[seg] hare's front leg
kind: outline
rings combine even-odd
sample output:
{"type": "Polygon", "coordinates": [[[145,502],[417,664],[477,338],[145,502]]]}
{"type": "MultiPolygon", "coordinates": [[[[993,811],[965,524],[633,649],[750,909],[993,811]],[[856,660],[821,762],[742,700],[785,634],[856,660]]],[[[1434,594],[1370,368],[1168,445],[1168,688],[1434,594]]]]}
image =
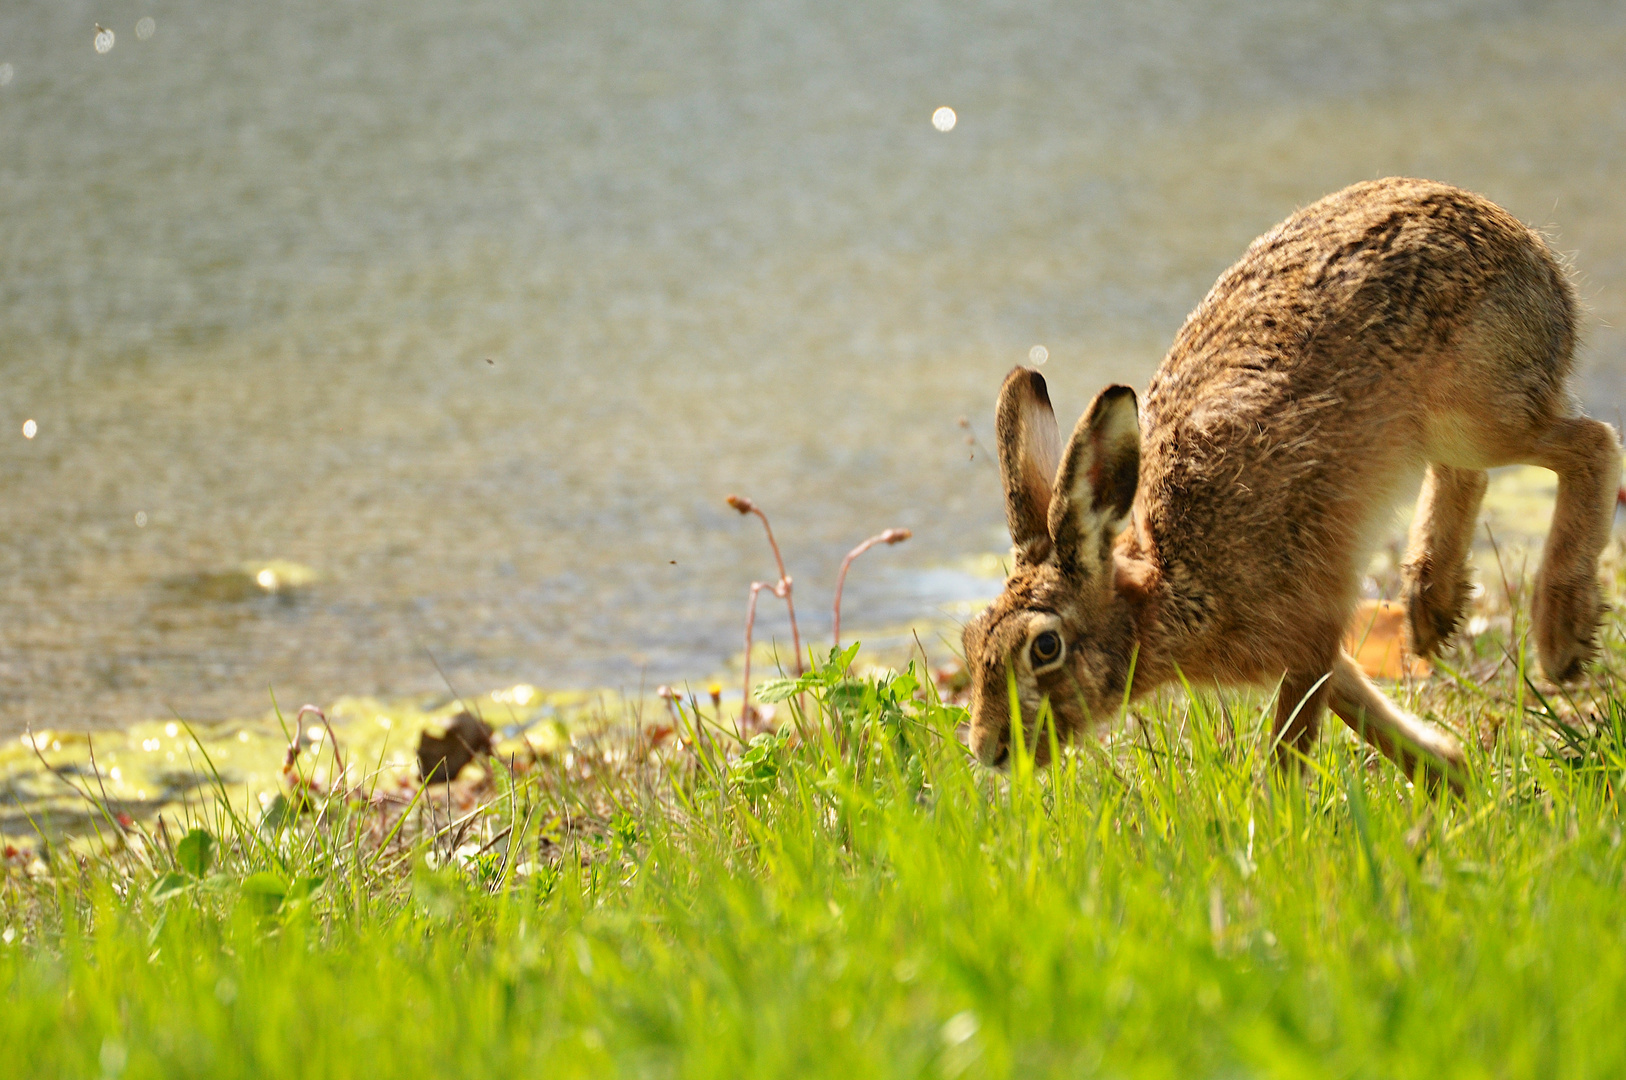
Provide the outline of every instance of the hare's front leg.
{"type": "Polygon", "coordinates": [[[1421,766],[1431,783],[1443,778],[1459,793],[1464,789],[1465,757],[1461,744],[1452,734],[1401,709],[1370,681],[1348,653],[1340,651],[1327,681],[1329,705],[1336,714],[1365,740],[1393,761],[1409,776],[1421,766]]]}
{"type": "Polygon", "coordinates": [[[1283,679],[1278,691],[1274,726],[1275,756],[1279,765],[1288,766],[1296,763],[1296,754],[1308,754],[1318,734],[1327,696],[1327,679],[1323,671],[1310,675],[1289,672],[1283,679]]]}
{"type": "Polygon", "coordinates": [[[1457,629],[1469,599],[1468,557],[1477,513],[1488,483],[1486,472],[1431,463],[1420,492],[1402,570],[1407,614],[1407,646],[1414,655],[1427,656],[1436,653],[1457,629]]]}
{"type": "Polygon", "coordinates": [[[1615,431],[1605,423],[1585,418],[1567,418],[1554,422],[1539,440],[1532,462],[1558,473],[1558,489],[1555,510],[1535,584],[1533,619],[1537,647],[1544,672],[1557,682],[1578,678],[1582,664],[1593,654],[1596,629],[1604,606],[1598,579],[1598,560],[1610,537],[1621,472],[1620,443],[1615,431]]]}

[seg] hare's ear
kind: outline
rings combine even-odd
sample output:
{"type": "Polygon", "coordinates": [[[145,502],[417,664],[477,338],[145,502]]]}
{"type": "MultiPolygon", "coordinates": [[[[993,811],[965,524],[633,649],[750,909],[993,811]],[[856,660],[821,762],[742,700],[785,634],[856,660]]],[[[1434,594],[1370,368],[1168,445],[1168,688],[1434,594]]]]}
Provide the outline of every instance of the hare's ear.
{"type": "Polygon", "coordinates": [[[1064,567],[1087,575],[1098,575],[1110,557],[1110,545],[1131,509],[1138,481],[1140,453],[1140,434],[1135,393],[1129,387],[1111,386],[1099,393],[1075,428],[1064,453],[1048,515],[1048,528],[1057,558],[1064,567]]]}
{"type": "Polygon", "coordinates": [[[1001,388],[996,413],[996,438],[1009,527],[1018,563],[1038,564],[1048,557],[1052,545],[1047,519],[1052,493],[1052,484],[1060,458],[1061,440],[1044,379],[1036,371],[1018,366],[1009,373],[1001,388]]]}

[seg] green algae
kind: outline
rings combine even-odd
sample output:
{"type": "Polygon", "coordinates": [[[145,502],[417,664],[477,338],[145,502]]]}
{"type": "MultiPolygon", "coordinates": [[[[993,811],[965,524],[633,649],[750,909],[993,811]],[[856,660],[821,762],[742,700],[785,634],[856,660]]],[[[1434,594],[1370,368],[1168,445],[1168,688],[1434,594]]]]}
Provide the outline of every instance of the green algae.
{"type": "Polygon", "coordinates": [[[290,596],[307,589],[321,580],[321,575],[310,566],[284,559],[246,561],[226,570],[201,571],[170,577],[163,582],[166,590],[176,597],[194,603],[236,603],[268,595],[290,596]]]}
{"type": "Polygon", "coordinates": [[[412,791],[418,784],[415,748],[422,732],[441,734],[449,720],[467,707],[495,728],[494,756],[510,764],[527,764],[567,752],[576,739],[639,715],[645,705],[610,692],[547,691],[519,683],[468,699],[444,695],[394,699],[360,696],[342,697],[323,710],[272,711],[259,718],[194,725],[180,719],[141,721],[121,730],[91,733],[52,729],[33,730],[0,744],[0,838],[17,844],[94,832],[99,814],[84,796],[88,794],[114,814],[145,820],[171,807],[199,810],[226,792],[234,805],[267,808],[295,782],[323,793],[338,780],[333,747],[336,742],[347,785],[371,791],[412,791]],[[283,770],[296,737],[300,748],[296,769],[283,770]]]}

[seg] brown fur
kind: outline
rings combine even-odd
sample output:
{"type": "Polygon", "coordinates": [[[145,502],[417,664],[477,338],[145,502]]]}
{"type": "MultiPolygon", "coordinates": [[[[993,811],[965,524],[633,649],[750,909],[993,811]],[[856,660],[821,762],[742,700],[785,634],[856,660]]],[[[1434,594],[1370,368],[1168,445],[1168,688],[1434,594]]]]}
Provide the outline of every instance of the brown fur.
{"type": "Polygon", "coordinates": [[[1003,594],[965,629],[974,750],[986,764],[1003,761],[1011,738],[1007,662],[1012,661],[1028,740],[1042,701],[1048,700],[1064,741],[1111,718],[1134,668],[1134,695],[1182,674],[1198,683],[1280,683],[1277,724],[1283,754],[1312,742],[1325,705],[1404,768],[1459,780],[1463,751],[1451,735],[1402,711],[1379,692],[1340,647],[1375,533],[1406,489],[1425,476],[1405,567],[1410,644],[1422,655],[1438,649],[1454,631],[1467,601],[1467,554],[1488,467],[1527,462],[1559,473],[1557,506],[1536,584],[1535,638],[1545,672],[1556,680],[1574,679],[1591,653],[1601,605],[1596,562],[1609,536],[1621,465],[1614,429],[1579,415],[1567,389],[1575,340],[1575,302],[1564,272],[1537,234],[1482,197],[1427,180],[1389,179],[1353,185],[1299,211],[1254,242],[1190,315],[1147,390],[1135,438],[1135,396],[1119,386],[1097,396],[1054,467],[1054,420],[1040,375],[1019,367],[1001,388],[997,430],[1016,562],[1003,594]],[[1067,651],[1058,666],[1034,672],[1028,646],[1045,628],[1060,632],[1067,651]],[[1048,500],[1033,479],[1052,476],[1048,500]]]}

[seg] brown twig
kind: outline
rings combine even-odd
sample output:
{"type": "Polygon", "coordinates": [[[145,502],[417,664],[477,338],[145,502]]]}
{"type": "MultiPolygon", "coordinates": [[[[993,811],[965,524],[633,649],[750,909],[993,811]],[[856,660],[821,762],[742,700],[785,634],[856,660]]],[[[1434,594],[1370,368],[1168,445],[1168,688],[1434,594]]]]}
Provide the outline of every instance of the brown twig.
{"type": "Polygon", "coordinates": [[[25,740],[44,770],[59,780],[94,809],[98,810],[112,827],[118,826],[105,802],[100,803],[86,790],[69,780],[66,775],[48,762],[44,757],[40,743],[36,740],[30,725],[25,725],[25,740]]]}
{"type": "Polygon", "coordinates": [[[840,649],[841,603],[845,578],[851,564],[854,560],[872,547],[882,543],[894,545],[912,538],[912,531],[904,528],[890,528],[866,540],[850,551],[844,559],[839,570],[834,594],[833,617],[833,637],[835,649],[840,649]]]}
{"type": "Polygon", "coordinates": [[[172,864],[177,861],[166,823],[161,812],[157,816],[157,834],[172,864]]]}
{"type": "Polygon", "coordinates": [[[1500,550],[1490,526],[1489,520],[1484,523],[1488,539],[1492,547],[1504,588],[1504,593],[1508,602],[1510,611],[1510,633],[1517,628],[1514,625],[1518,612],[1518,603],[1510,584],[1502,559],[1500,550]]]}
{"type": "MultiPolygon", "coordinates": [[[[750,498],[730,494],[726,500],[730,506],[742,515],[755,514],[762,522],[779,571],[779,581],[770,587],[774,594],[786,602],[796,656],[796,672],[799,677],[804,671],[804,666],[798,628],[793,605],[793,582],[787,572],[778,546],[766,515],[750,498]]],[[[755,592],[752,599],[754,611],[755,592]]]]}
{"type": "MultiPolygon", "coordinates": [[[[99,767],[94,756],[94,750],[93,739],[87,734],[86,738],[89,761],[92,773],[97,782],[98,789],[101,793],[103,806],[111,808],[111,801],[106,791],[99,767]]],[[[124,822],[120,821],[115,816],[115,823],[124,829],[124,822]]]]}
{"type": "Polygon", "coordinates": [[[337,789],[345,774],[345,769],[340,752],[337,736],[323,710],[313,704],[306,704],[300,708],[296,716],[292,741],[286,753],[282,772],[286,774],[291,771],[301,749],[303,741],[303,716],[310,712],[317,715],[326,731],[333,755],[337,774],[330,785],[330,789],[337,789]]]}

